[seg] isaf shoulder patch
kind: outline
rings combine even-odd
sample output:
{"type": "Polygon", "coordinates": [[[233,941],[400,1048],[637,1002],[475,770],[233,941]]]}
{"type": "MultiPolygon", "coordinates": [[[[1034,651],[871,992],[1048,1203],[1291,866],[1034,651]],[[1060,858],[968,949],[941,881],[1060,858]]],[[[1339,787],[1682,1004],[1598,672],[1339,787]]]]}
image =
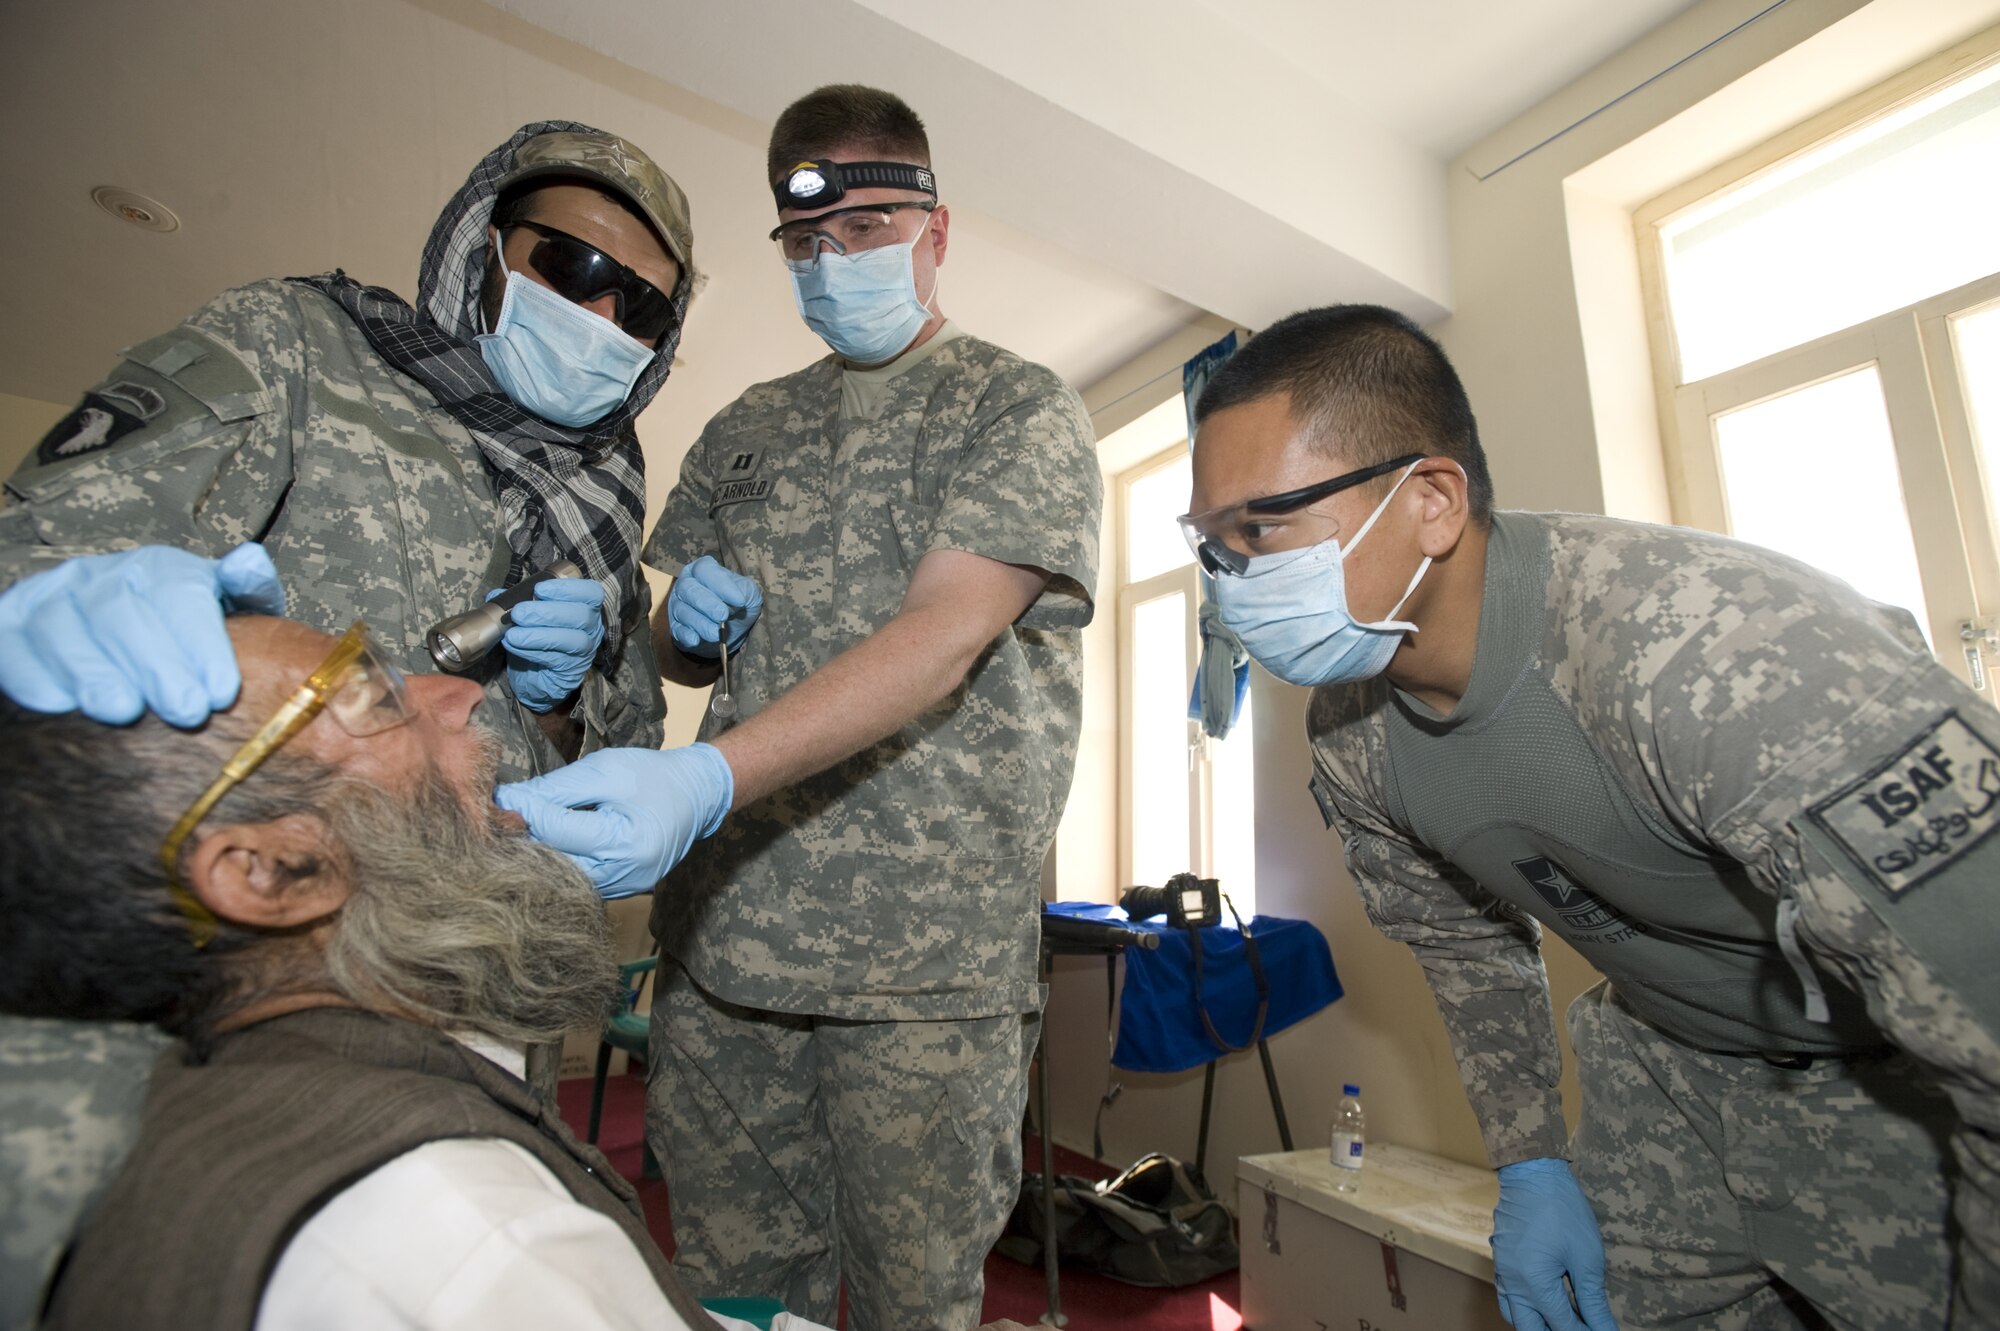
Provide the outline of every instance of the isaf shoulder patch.
{"type": "Polygon", "coordinates": [[[164,399],[154,390],[141,385],[120,383],[86,394],[82,404],[50,430],[38,444],[34,457],[39,466],[64,462],[102,450],[138,428],[164,408],[164,399]]]}
{"type": "Polygon", "coordinates": [[[2000,751],[1953,710],[1887,762],[1807,811],[1810,819],[1860,869],[1866,878],[1893,900],[1918,887],[1968,853],[2000,827],[2000,751]]]}

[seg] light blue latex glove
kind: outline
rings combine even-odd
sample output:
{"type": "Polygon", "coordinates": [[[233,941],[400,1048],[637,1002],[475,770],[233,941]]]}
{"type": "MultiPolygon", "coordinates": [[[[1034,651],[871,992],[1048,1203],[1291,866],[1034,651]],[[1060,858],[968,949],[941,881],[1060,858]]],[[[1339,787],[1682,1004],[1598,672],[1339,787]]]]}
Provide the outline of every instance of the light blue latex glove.
{"type": "Polygon", "coordinates": [[[534,838],[564,852],[584,869],[607,900],[648,891],[686,854],[695,840],[714,833],[733,803],[734,776],[724,756],[711,745],[700,743],[665,751],[628,748],[598,750],[548,775],[498,787],[495,803],[522,816],[534,838]]]}
{"type": "Polygon", "coordinates": [[[112,725],[134,722],[149,708],[173,725],[191,729],[236,700],[242,680],[224,624],[225,609],[275,615],[284,613],[284,591],[269,556],[260,544],[241,544],[217,561],[165,545],[75,558],[23,579],[0,595],[0,689],[23,707],[48,714],[80,710],[90,719],[112,725]]]}
{"type": "Polygon", "coordinates": [[[1558,1158],[1539,1158],[1502,1166],[1498,1171],[1500,1189],[1491,1242],[1495,1262],[1496,1288],[1503,1317],[1520,1331],[1618,1331],[1604,1289],[1605,1254],[1597,1220],[1568,1164],[1558,1158]],[[1567,1275],[1575,1296],[1574,1308],[1563,1278],[1567,1275]]]}
{"type": "Polygon", "coordinates": [[[761,614],[764,599],[755,581],[729,570],[712,556],[703,555],[685,566],[670,588],[666,609],[671,636],[681,650],[693,656],[719,658],[725,631],[730,649],[737,647],[761,614]]]}
{"type": "Polygon", "coordinates": [[[508,655],[508,681],[516,698],[535,712],[548,712],[576,692],[592,665],[604,638],[603,605],[606,590],[592,578],[553,579],[536,585],[534,597],[513,607],[509,614],[510,625],[501,640],[508,655]]]}

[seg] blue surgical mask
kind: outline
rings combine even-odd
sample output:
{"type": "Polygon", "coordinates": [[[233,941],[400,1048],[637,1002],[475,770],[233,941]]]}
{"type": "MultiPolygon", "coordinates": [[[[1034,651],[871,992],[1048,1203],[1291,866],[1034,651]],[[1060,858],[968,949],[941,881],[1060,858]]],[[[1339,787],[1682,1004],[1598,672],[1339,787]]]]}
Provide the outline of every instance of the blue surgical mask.
{"type": "Polygon", "coordinates": [[[580,427],[599,420],[621,405],[656,352],[605,319],[510,269],[501,309],[493,331],[474,338],[482,357],[503,390],[517,405],[560,426],[580,427]]]}
{"type": "Polygon", "coordinates": [[[1337,537],[1300,549],[1252,557],[1242,575],[1219,574],[1213,581],[1214,594],[1223,623],[1236,634],[1247,651],[1275,677],[1307,687],[1373,678],[1386,670],[1405,634],[1417,631],[1416,624],[1395,619],[1429,568],[1431,557],[1424,556],[1402,597],[1383,620],[1367,624],[1356,621],[1346,605],[1343,561],[1369,532],[1412,469],[1403,474],[1343,551],[1337,537]]]}
{"type": "MultiPolygon", "coordinates": [[[[787,261],[799,310],[806,324],[845,360],[855,365],[870,366],[886,363],[909,345],[932,316],[928,300],[919,300],[914,287],[913,252],[929,222],[928,215],[914,240],[845,255],[823,252],[811,260],[787,261]]],[[[937,294],[934,280],[931,299],[937,294]]]]}

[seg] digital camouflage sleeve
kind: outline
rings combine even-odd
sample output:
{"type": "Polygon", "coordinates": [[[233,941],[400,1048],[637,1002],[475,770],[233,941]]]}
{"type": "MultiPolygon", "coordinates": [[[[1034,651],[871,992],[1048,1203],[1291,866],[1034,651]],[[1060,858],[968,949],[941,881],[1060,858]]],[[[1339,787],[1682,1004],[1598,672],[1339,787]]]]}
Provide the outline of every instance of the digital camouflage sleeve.
{"type": "MultiPolygon", "coordinates": [[[[297,284],[268,280],[222,294],[169,333],[134,346],[7,482],[8,506],[0,512],[0,587],[69,557],[159,542],[215,557],[247,540],[265,543],[284,582],[288,616],[335,634],[362,616],[408,671],[432,671],[424,634],[436,621],[474,606],[505,577],[508,553],[492,479],[475,440],[421,385],[391,368],[332,300],[297,284]]],[[[585,729],[584,751],[607,746],[659,746],[664,708],[645,620],[647,605],[632,606],[620,656],[609,672],[592,671],[580,691],[575,714],[585,729]]],[[[489,701],[482,715],[503,742],[502,780],[518,779],[561,765],[560,757],[508,691],[499,653],[481,667],[489,701]]]]}
{"type": "Polygon", "coordinates": [[[0,1331],[31,1331],[38,1319],[45,1286],[75,1230],[121,1164],[135,1136],[150,1069],[170,1041],[151,1027],[122,1023],[84,1023],[0,1014],[0,1197],[0,1331]]]}
{"type": "MultiPolygon", "coordinates": [[[[1953,1327],[2000,1326],[2000,969],[1991,961],[2000,945],[2000,722],[1991,703],[1941,668],[1907,615],[1872,604],[1841,582],[1775,553],[1701,532],[1578,515],[1501,515],[1548,536],[1535,671],[1591,753],[1635,812],[1686,844],[1740,867],[1742,884],[1762,896],[1775,945],[1794,948],[1796,961],[1771,973],[1773,1014],[1821,986],[1859,996],[1871,1028],[1843,1037],[1894,1045],[1914,1058],[1957,1107],[1953,1196],[1959,1238],[1953,1327]]],[[[1414,949],[1437,996],[1494,1163],[1561,1151],[1556,1045],[1535,926],[1398,826],[1390,742],[1397,702],[1380,682],[1316,692],[1308,718],[1321,808],[1345,838],[1349,863],[1373,922],[1414,949]]],[[[1534,754],[1521,754],[1519,779],[1532,779],[1534,754]]],[[[1588,843],[1588,826],[1563,829],[1588,843]]]]}
{"type": "Polygon", "coordinates": [[[1422,967],[1447,1028],[1463,1084],[1478,1118],[1490,1163],[1495,1168],[1525,1159],[1567,1156],[1567,1134],[1558,1087],[1562,1065],[1537,922],[1492,896],[1456,867],[1400,832],[1382,812],[1390,803],[1374,785],[1389,769],[1377,711],[1391,704],[1388,684],[1378,681],[1367,685],[1315,690],[1308,711],[1308,733],[1314,758],[1313,792],[1330,827],[1343,838],[1347,865],[1370,920],[1386,936],[1409,946],[1422,967]]]}
{"type": "Polygon", "coordinates": [[[1580,582],[1596,588],[1601,660],[1625,659],[1647,682],[1643,689],[1601,678],[1600,686],[1630,701],[1627,722],[1638,752],[1649,752],[1671,807],[1777,896],[1781,915],[1796,909],[1799,941],[1815,963],[1861,996],[1882,1034],[1920,1062],[1956,1105],[1954,1211],[1960,1229],[1952,1328],[2000,1327],[2000,965],[2000,721],[1991,702],[1940,667],[1905,614],[1885,612],[1845,586],[1784,561],[1699,557],[1635,541],[1558,544],[1558,561],[1574,560],[1580,582]],[[1643,589],[1671,584],[1671,600],[1643,589]]]}

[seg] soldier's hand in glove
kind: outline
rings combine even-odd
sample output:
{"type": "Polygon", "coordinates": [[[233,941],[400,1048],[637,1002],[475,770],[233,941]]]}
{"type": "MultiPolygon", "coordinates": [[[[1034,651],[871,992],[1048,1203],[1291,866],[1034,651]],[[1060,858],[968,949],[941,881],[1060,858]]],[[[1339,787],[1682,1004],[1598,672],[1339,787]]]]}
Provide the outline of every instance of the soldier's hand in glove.
{"type": "Polygon", "coordinates": [[[685,566],[669,592],[666,609],[672,638],[682,651],[694,657],[719,658],[725,640],[732,650],[739,645],[764,608],[762,594],[755,581],[729,570],[712,556],[703,555],[685,566]]]}
{"type": "Polygon", "coordinates": [[[1502,1166],[1498,1171],[1500,1190],[1492,1238],[1497,1292],[1503,1317],[1518,1331],[1618,1331],[1604,1289],[1605,1254],[1597,1221],[1568,1164],[1560,1159],[1539,1158],[1502,1166]]]}
{"type": "Polygon", "coordinates": [[[219,560],[160,545],[72,559],[21,580],[0,595],[0,690],[29,710],[54,714],[80,709],[89,719],[113,725],[136,721],[148,707],[173,725],[191,729],[235,701],[242,679],[224,623],[226,609],[274,615],[284,612],[284,592],[270,557],[260,544],[241,544],[219,560]]]}
{"type": "Polygon", "coordinates": [[[698,743],[670,750],[621,748],[596,751],[552,773],[497,788],[494,801],[502,808],[520,814],[534,838],[569,855],[588,874],[606,900],[648,891],[687,853],[693,842],[716,831],[734,798],[734,778],[726,758],[710,744],[698,743]]]}
{"type": "Polygon", "coordinates": [[[592,665],[604,637],[603,606],[605,591],[601,584],[589,578],[551,579],[535,586],[535,596],[514,606],[508,616],[511,623],[501,641],[508,655],[508,679],[516,698],[535,712],[547,712],[565,701],[578,689],[592,665]]]}

